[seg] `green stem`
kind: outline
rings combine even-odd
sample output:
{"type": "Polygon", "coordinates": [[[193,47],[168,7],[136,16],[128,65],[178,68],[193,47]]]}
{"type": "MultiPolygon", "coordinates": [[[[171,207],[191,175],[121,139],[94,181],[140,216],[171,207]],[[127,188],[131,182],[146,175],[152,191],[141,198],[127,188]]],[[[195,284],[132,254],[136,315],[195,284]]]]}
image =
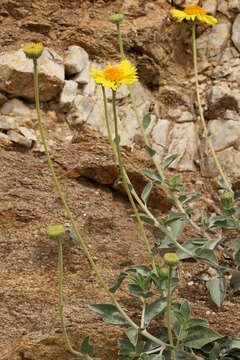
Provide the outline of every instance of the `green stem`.
{"type": "Polygon", "coordinates": [[[199,109],[200,117],[204,131],[204,134],[206,138],[211,152],[219,172],[225,184],[229,191],[232,191],[232,188],[220,164],[218,159],[214,148],[212,142],[211,137],[208,130],[206,122],[204,117],[203,110],[201,103],[200,95],[199,90],[198,69],[197,60],[197,56],[196,35],[196,23],[195,21],[192,27],[192,34],[193,54],[194,68],[195,82],[196,92],[198,105],[199,109]]]}
{"type": "Polygon", "coordinates": [[[121,57],[122,61],[125,57],[124,53],[123,44],[122,37],[120,29],[120,25],[118,22],[117,27],[118,38],[119,44],[121,57]]]}
{"type": "MultiPolygon", "coordinates": [[[[55,173],[54,169],[49,153],[46,141],[43,127],[40,114],[39,94],[38,85],[38,77],[37,60],[34,60],[34,86],[36,107],[38,123],[39,125],[41,138],[47,158],[48,164],[52,174],[57,191],[62,202],[65,210],[68,216],[73,229],[76,235],[78,244],[81,246],[85,255],[89,261],[91,266],[95,272],[98,279],[101,284],[107,293],[118,310],[128,323],[131,326],[136,329],[139,329],[138,325],[127,315],[118,302],[115,298],[114,294],[111,293],[106,283],[98,269],[91,255],[88,250],[86,245],[79,232],[76,225],[71,212],[66,202],[59,183],[55,173]]],[[[150,340],[161,346],[170,346],[146,331],[148,330],[143,330],[145,331],[141,331],[141,334],[150,340]]]]}
{"type": "Polygon", "coordinates": [[[109,141],[111,145],[113,153],[119,165],[121,176],[123,180],[124,187],[127,194],[132,207],[139,225],[140,232],[143,238],[148,252],[151,258],[154,272],[156,273],[156,266],[154,258],[152,253],[150,244],[145,231],[143,223],[141,219],[137,208],[133,199],[132,194],[129,188],[129,184],[131,184],[132,191],[134,191],[131,183],[123,164],[120,152],[119,144],[118,139],[119,138],[117,122],[116,103],[116,93],[117,92],[113,91],[113,106],[114,122],[115,130],[116,148],[114,145],[110,128],[107,107],[107,102],[105,89],[102,85],[103,98],[104,102],[105,120],[109,141]]]}
{"type": "Polygon", "coordinates": [[[83,354],[74,350],[72,346],[68,337],[68,336],[64,320],[64,312],[63,307],[64,309],[63,300],[63,293],[62,289],[63,277],[63,259],[62,246],[62,242],[60,239],[58,242],[58,283],[59,285],[58,290],[59,306],[59,310],[61,322],[62,329],[65,343],[69,351],[74,355],[83,357],[86,359],[88,358],[83,354]]]}
{"type": "MultiPolygon", "coordinates": [[[[174,346],[173,341],[171,326],[171,288],[172,270],[172,266],[169,266],[168,283],[168,288],[167,305],[167,320],[168,332],[169,342],[172,347],[174,346]]],[[[174,360],[175,360],[175,351],[173,348],[171,351],[171,359],[174,360]]]]}
{"type": "Polygon", "coordinates": [[[145,319],[146,303],[146,299],[144,298],[143,297],[142,302],[143,304],[141,318],[141,329],[144,329],[145,327],[145,319]]]}

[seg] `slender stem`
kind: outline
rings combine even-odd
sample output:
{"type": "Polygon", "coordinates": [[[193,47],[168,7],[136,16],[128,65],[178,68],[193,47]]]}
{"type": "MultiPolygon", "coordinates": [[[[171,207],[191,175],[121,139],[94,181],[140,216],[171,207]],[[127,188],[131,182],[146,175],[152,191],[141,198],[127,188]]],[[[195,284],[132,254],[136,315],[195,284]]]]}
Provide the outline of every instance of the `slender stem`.
{"type": "Polygon", "coordinates": [[[197,60],[197,56],[196,35],[196,23],[195,21],[192,27],[192,35],[193,53],[194,69],[195,81],[197,100],[199,109],[200,117],[204,131],[204,134],[206,138],[211,152],[219,172],[225,184],[229,191],[232,191],[232,188],[220,164],[218,159],[214,148],[212,142],[207,126],[204,116],[203,109],[201,103],[200,95],[199,90],[198,69],[197,60]]]}
{"type": "MultiPolygon", "coordinates": [[[[138,210],[136,206],[129,186],[131,183],[128,176],[123,164],[119,144],[119,139],[117,119],[116,104],[116,93],[117,92],[113,91],[113,100],[112,100],[114,119],[115,137],[116,149],[114,145],[110,129],[107,108],[107,104],[106,95],[104,87],[102,87],[104,103],[105,117],[106,124],[109,140],[112,147],[113,152],[116,158],[119,165],[121,175],[126,193],[127,193],[129,200],[133,209],[140,228],[140,232],[143,238],[148,252],[151,258],[154,272],[156,273],[156,266],[153,254],[152,253],[150,244],[145,231],[144,226],[139,214],[138,210]]],[[[132,189],[132,184],[131,187],[132,189]]]]}
{"type": "Polygon", "coordinates": [[[124,53],[123,44],[122,37],[120,29],[120,25],[118,22],[117,27],[118,38],[119,44],[121,57],[122,61],[125,57],[124,53]]]}
{"type": "Polygon", "coordinates": [[[83,354],[74,350],[72,346],[68,337],[68,336],[64,320],[64,312],[63,307],[64,309],[63,300],[63,293],[62,289],[63,277],[63,257],[62,246],[62,242],[60,239],[58,242],[58,283],[59,285],[58,290],[59,306],[59,310],[61,322],[62,329],[65,343],[69,351],[73,354],[77,356],[80,356],[86,359],[88,358],[83,354]]]}
{"type": "MultiPolygon", "coordinates": [[[[131,326],[136,329],[139,329],[138,325],[127,315],[118,302],[115,298],[114,294],[111,293],[106,283],[98,269],[91,255],[88,250],[86,245],[79,232],[76,225],[71,212],[66,202],[59,183],[55,173],[54,169],[49,153],[46,141],[43,127],[40,114],[39,94],[38,85],[38,77],[37,62],[38,61],[34,60],[34,83],[35,97],[37,116],[39,126],[40,130],[41,139],[43,144],[47,159],[54,181],[56,187],[59,195],[63,204],[65,210],[68,216],[73,229],[76,235],[78,243],[81,247],[90,264],[95,272],[98,279],[107,293],[118,310],[128,323],[131,326]]],[[[161,346],[169,347],[169,345],[157,338],[150,334],[147,330],[142,330],[141,334],[150,340],[161,346]]]]}
{"type": "Polygon", "coordinates": [[[145,327],[145,319],[146,303],[146,299],[144,298],[142,298],[143,307],[142,307],[141,322],[141,329],[144,329],[145,327]]]}
{"type": "MultiPolygon", "coordinates": [[[[172,270],[172,266],[169,266],[168,283],[168,288],[167,305],[167,320],[168,332],[169,342],[172,347],[174,346],[173,341],[171,326],[171,288],[172,270]]],[[[174,360],[175,360],[175,352],[173,348],[171,351],[171,359],[174,360]]]]}

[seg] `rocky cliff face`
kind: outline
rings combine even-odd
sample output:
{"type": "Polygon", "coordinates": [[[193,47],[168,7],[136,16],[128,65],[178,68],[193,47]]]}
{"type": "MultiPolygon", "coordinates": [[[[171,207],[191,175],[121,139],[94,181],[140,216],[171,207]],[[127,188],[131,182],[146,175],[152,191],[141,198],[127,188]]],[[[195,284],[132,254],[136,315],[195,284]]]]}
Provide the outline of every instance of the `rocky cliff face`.
{"type": "MultiPolygon", "coordinates": [[[[120,61],[114,26],[107,22],[107,16],[113,11],[121,11],[126,14],[122,29],[125,50],[127,55],[138,67],[140,82],[134,89],[141,118],[151,109],[153,113],[151,126],[148,131],[153,148],[157,151],[159,159],[172,152],[180,154],[173,167],[181,171],[195,171],[200,170],[203,176],[215,177],[217,173],[207,147],[200,124],[195,95],[191,43],[191,27],[187,24],[176,24],[169,17],[169,4],[165,1],[144,1],[126,0],[109,5],[106,1],[103,17],[102,1],[98,1],[91,6],[87,1],[78,6],[74,2],[70,5],[66,3],[54,12],[54,0],[46,10],[20,1],[13,12],[11,2],[5,1],[2,5],[2,22],[11,23],[11,16],[17,18],[24,38],[33,38],[41,41],[50,46],[42,58],[40,66],[40,92],[42,101],[48,101],[45,107],[55,119],[67,120],[72,127],[85,121],[106,135],[101,95],[101,91],[90,77],[90,66],[101,66],[108,61],[120,61]],[[76,24],[76,17],[81,11],[84,15],[80,24],[76,24]],[[53,17],[57,26],[50,21],[53,17]]],[[[201,96],[213,143],[222,164],[233,181],[237,181],[240,175],[239,139],[240,127],[240,92],[239,88],[240,76],[240,3],[236,0],[177,1],[174,4],[183,6],[194,4],[203,5],[209,13],[217,17],[219,22],[214,28],[199,24],[197,38],[201,96]]],[[[28,126],[18,118],[22,110],[28,112],[25,100],[33,99],[33,90],[31,82],[32,70],[29,60],[25,60],[20,50],[16,52],[4,51],[0,57],[1,77],[0,81],[1,99],[1,108],[0,137],[2,144],[20,143],[30,148],[39,136],[28,121],[28,126]],[[23,98],[24,103],[17,102],[11,98],[23,98]]],[[[141,140],[126,88],[122,87],[118,94],[120,129],[122,144],[130,146],[141,145],[141,140]]],[[[111,118],[111,97],[108,93],[109,110],[111,118]]],[[[67,132],[67,142],[72,136],[67,132]]],[[[34,149],[39,149],[40,145],[35,144],[34,149]]]]}

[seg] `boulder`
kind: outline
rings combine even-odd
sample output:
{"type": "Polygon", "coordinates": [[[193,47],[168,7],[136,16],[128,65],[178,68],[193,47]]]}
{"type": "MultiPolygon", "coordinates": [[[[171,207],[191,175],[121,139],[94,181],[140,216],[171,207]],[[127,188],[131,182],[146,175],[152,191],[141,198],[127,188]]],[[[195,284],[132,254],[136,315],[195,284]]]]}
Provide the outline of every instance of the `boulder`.
{"type": "Polygon", "coordinates": [[[67,50],[66,55],[64,61],[66,74],[68,75],[72,75],[80,73],[84,68],[86,68],[89,62],[89,57],[86,51],[82,48],[80,46],[72,45],[67,50]]]}
{"type": "MultiPolygon", "coordinates": [[[[17,97],[23,97],[30,100],[34,100],[33,62],[31,59],[27,59],[22,49],[17,51],[4,53],[0,55],[0,89],[17,97]]],[[[64,85],[64,67],[62,59],[52,50],[45,48],[42,55],[38,60],[40,101],[48,101],[54,98],[60,92],[64,85]]]]}

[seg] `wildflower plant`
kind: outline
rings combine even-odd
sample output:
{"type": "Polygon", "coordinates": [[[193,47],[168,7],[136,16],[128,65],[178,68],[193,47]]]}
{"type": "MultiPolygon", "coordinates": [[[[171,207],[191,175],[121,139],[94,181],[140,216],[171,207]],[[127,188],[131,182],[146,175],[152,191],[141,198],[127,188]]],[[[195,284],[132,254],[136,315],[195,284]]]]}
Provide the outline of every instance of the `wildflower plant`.
{"type": "MultiPolygon", "coordinates": [[[[187,194],[178,174],[168,178],[165,174],[165,170],[175,160],[177,155],[173,154],[164,159],[162,165],[158,162],[155,151],[151,147],[146,131],[152,118],[147,113],[142,120],[138,112],[131,85],[138,81],[137,69],[125,57],[120,25],[123,20],[123,14],[115,14],[110,17],[110,22],[116,25],[121,57],[119,65],[113,66],[109,63],[105,69],[91,69],[92,76],[102,89],[106,128],[114,156],[119,166],[121,179],[136,219],[152,265],[135,264],[126,268],[115,280],[111,287],[107,284],[90,253],[86,244],[77,227],[70,209],[67,204],[50,157],[41,120],[38,87],[38,60],[43,50],[43,46],[39,44],[29,44],[25,46],[24,51],[27,57],[33,60],[36,109],[42,142],[55,185],[71,224],[74,238],[81,247],[97,277],[110,299],[111,303],[89,305],[89,309],[100,315],[107,323],[125,327],[125,337],[119,339],[119,360],[158,360],[203,359],[199,354],[200,350],[208,360],[227,359],[233,348],[240,352],[240,345],[236,340],[233,346],[230,338],[223,337],[211,328],[205,319],[192,317],[189,303],[186,299],[180,304],[173,295],[179,281],[178,267],[180,262],[189,258],[207,264],[216,270],[217,275],[209,281],[208,287],[212,300],[219,306],[223,305],[227,287],[226,274],[232,274],[231,285],[234,290],[240,289],[240,273],[238,269],[240,262],[240,249],[238,236],[230,241],[212,231],[218,229],[222,231],[238,229],[240,214],[240,193],[233,191],[217,159],[207,128],[203,113],[199,94],[196,45],[196,27],[199,21],[214,25],[218,22],[214,17],[207,15],[204,9],[196,6],[186,8],[182,11],[175,9],[171,10],[171,16],[181,23],[184,19],[192,25],[194,65],[197,97],[202,124],[211,150],[224,183],[225,189],[220,199],[224,214],[210,217],[203,213],[201,224],[196,224],[191,217],[194,210],[193,203],[201,194],[187,194]],[[143,137],[145,148],[156,169],[142,169],[142,173],[150,180],[139,197],[127,174],[121,154],[117,112],[116,94],[122,83],[128,86],[134,112],[143,137]],[[166,189],[173,207],[168,214],[159,218],[152,213],[148,206],[148,199],[154,184],[159,184],[166,189]],[[125,282],[128,294],[138,300],[141,313],[139,322],[132,319],[117,300],[115,294],[125,282]],[[215,251],[220,244],[232,258],[235,267],[230,268],[220,263],[215,251]],[[112,103],[114,127],[114,135],[111,131],[107,107],[106,88],[112,89],[112,103]],[[162,237],[151,244],[146,234],[145,223],[149,224],[161,231],[162,237]],[[156,335],[151,329],[152,322],[158,315],[162,316],[166,316],[165,326],[160,326],[160,332],[156,335]],[[185,228],[189,223],[197,235],[186,240],[182,245],[179,241],[185,228]],[[155,259],[157,254],[164,255],[159,262],[155,259]]],[[[62,288],[63,284],[63,258],[62,245],[66,232],[62,225],[49,226],[48,233],[49,237],[58,243],[59,255],[59,310],[63,334],[66,346],[76,359],[91,360],[100,360],[94,356],[94,350],[89,337],[83,339],[80,350],[76,350],[72,347],[64,321],[62,288]]]]}

